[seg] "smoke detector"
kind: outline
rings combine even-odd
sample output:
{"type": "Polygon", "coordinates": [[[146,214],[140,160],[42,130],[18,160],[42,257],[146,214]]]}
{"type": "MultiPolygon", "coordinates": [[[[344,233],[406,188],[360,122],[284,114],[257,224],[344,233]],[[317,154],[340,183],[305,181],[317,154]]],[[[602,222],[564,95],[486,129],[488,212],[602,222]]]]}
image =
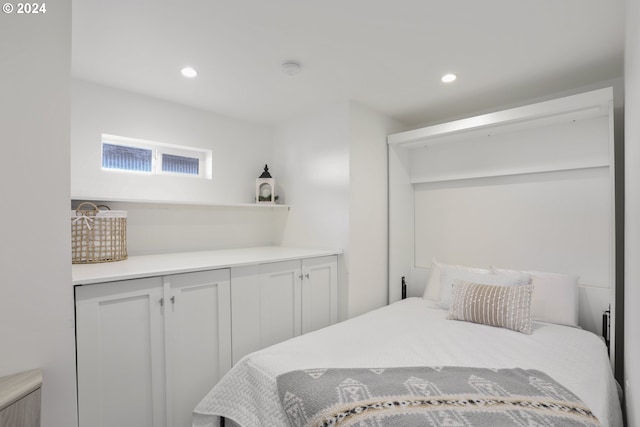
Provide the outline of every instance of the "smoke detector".
{"type": "Polygon", "coordinates": [[[286,74],[287,75],[291,76],[295,75],[299,73],[301,69],[301,65],[299,63],[292,61],[287,61],[282,64],[281,67],[282,72],[286,74]]]}

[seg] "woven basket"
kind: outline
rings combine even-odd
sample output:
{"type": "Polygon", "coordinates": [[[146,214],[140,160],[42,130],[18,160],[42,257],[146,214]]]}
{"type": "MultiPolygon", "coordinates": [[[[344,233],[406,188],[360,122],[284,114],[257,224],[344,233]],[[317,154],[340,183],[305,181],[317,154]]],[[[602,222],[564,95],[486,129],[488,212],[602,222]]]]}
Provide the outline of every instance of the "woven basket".
{"type": "Polygon", "coordinates": [[[79,264],[111,262],[127,259],[126,225],[127,211],[112,211],[106,206],[102,205],[98,206],[90,202],[82,202],[76,209],[71,211],[72,257],[72,264],[79,264]],[[108,210],[100,210],[101,206],[108,210]],[[82,209],[88,206],[92,209],[82,209]]]}

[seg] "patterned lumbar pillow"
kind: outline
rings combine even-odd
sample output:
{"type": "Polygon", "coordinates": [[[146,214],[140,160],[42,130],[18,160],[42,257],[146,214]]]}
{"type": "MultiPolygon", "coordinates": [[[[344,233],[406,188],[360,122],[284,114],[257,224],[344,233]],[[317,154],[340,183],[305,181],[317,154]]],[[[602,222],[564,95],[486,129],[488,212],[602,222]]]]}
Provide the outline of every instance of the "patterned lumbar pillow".
{"type": "Polygon", "coordinates": [[[448,319],[459,320],[505,328],[528,334],[532,334],[531,319],[531,300],[533,288],[531,285],[513,286],[496,286],[456,280],[452,288],[452,301],[449,311],[448,319]]]}

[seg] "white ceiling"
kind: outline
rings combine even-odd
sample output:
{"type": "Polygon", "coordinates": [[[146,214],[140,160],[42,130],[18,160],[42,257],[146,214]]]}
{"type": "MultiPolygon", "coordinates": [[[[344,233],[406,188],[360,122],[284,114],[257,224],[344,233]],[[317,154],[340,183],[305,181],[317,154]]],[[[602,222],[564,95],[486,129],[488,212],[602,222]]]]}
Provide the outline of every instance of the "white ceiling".
{"type": "Polygon", "coordinates": [[[255,122],[274,123],[329,103],[349,99],[411,125],[429,124],[622,76],[623,64],[624,0],[127,0],[73,0],[73,75],[79,78],[140,93],[255,122]],[[304,67],[297,76],[285,76],[279,68],[285,60],[296,60],[304,67]],[[189,64],[200,72],[192,81],[181,76],[180,69],[189,64]],[[456,72],[459,80],[447,86],[439,81],[445,72],[456,72]]]}

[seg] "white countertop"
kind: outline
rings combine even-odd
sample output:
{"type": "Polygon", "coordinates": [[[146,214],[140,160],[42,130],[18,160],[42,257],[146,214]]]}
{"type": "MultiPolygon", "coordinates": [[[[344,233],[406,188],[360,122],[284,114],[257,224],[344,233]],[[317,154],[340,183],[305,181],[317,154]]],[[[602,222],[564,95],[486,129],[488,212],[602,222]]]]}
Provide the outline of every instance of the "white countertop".
{"type": "Polygon", "coordinates": [[[342,250],[326,250],[291,248],[275,246],[261,247],[161,254],[132,256],[126,260],[106,263],[86,264],[73,264],[72,269],[72,285],[82,285],[154,276],[232,267],[246,265],[274,262],[341,254],[342,250]]]}

